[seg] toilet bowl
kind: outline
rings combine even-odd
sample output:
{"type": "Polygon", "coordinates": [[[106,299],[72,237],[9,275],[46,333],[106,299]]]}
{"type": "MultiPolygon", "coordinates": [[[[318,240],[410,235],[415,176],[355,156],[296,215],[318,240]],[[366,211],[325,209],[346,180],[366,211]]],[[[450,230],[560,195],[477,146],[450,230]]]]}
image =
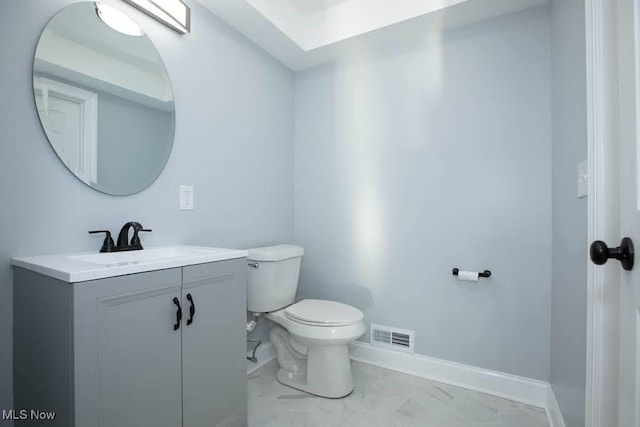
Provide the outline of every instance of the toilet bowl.
{"type": "Polygon", "coordinates": [[[348,305],[331,301],[306,299],[270,314],[266,317],[276,323],[270,334],[271,341],[275,348],[280,368],[277,375],[278,381],[283,384],[315,395],[332,398],[339,398],[348,395],[353,389],[353,382],[347,345],[365,333],[366,329],[361,311],[348,305]]]}
{"type": "Polygon", "coordinates": [[[298,283],[301,260],[304,253],[303,248],[293,245],[276,245],[248,250],[248,275],[247,306],[249,311],[255,314],[265,314],[274,324],[270,334],[271,341],[275,348],[280,368],[277,377],[282,384],[322,397],[337,398],[348,395],[354,388],[347,345],[365,333],[366,329],[361,311],[346,304],[327,300],[307,299],[294,303],[298,283]]]}

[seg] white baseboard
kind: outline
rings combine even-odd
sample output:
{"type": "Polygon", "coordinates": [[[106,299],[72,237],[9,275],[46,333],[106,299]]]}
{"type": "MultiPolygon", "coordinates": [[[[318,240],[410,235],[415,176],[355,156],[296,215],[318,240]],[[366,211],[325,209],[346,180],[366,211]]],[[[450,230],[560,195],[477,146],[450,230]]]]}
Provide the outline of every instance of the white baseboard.
{"type": "MultiPolygon", "coordinates": [[[[276,358],[276,354],[275,349],[271,342],[267,341],[259,346],[256,352],[257,364],[249,360],[246,361],[247,365],[247,375],[251,374],[272,360],[276,358]]],[[[247,356],[251,356],[251,353],[247,353],[247,356]]]]}
{"type": "Polygon", "coordinates": [[[547,401],[545,407],[550,424],[550,427],[565,427],[565,423],[557,401],[551,385],[548,386],[547,401]]]}
{"type": "Polygon", "coordinates": [[[484,369],[416,354],[395,351],[373,346],[366,343],[354,342],[349,345],[351,359],[428,379],[453,385],[485,393],[542,408],[547,408],[549,384],[542,381],[484,369]]]}
{"type": "MultiPolygon", "coordinates": [[[[373,346],[366,343],[354,342],[349,344],[350,359],[423,378],[469,389],[545,409],[550,423],[550,427],[566,427],[556,399],[550,384],[546,382],[462,364],[411,353],[406,353],[373,346]]],[[[259,361],[257,365],[247,360],[247,374],[252,373],[267,363],[276,358],[275,348],[269,341],[259,347],[256,355],[259,361]]]]}

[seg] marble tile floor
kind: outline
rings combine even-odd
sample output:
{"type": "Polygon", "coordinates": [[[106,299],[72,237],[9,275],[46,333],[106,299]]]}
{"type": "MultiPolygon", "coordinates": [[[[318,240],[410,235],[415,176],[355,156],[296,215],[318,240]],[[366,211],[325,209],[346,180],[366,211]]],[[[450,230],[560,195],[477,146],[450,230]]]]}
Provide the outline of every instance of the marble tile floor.
{"type": "Polygon", "coordinates": [[[427,427],[549,427],[544,409],[530,406],[485,394],[416,377],[358,362],[352,362],[355,388],[352,394],[342,399],[329,399],[317,397],[282,385],[276,381],[277,361],[273,360],[249,376],[248,385],[248,427],[279,427],[284,426],[299,427],[329,427],[333,426],[370,427],[422,426],[427,427]]]}

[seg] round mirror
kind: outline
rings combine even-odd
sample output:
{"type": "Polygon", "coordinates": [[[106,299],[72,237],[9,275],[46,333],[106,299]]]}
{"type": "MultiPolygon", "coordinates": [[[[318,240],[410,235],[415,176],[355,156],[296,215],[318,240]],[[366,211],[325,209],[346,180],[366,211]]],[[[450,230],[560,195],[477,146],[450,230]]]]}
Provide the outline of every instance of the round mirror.
{"type": "Polygon", "coordinates": [[[33,80],[35,101],[42,126],[52,147],[66,167],[80,180],[98,191],[115,195],[129,195],[140,191],[152,184],[165,167],[173,144],[175,121],[174,98],[167,72],[156,48],[138,25],[120,10],[100,2],[80,2],[68,6],[56,14],[47,25],[39,40],[35,54],[33,80]]]}

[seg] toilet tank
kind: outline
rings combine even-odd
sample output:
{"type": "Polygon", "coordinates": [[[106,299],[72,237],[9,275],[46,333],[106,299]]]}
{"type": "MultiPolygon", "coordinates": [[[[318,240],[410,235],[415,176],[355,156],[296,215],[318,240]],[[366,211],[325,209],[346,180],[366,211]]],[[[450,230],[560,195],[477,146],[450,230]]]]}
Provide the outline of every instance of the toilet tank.
{"type": "Polygon", "coordinates": [[[284,244],[251,249],[248,250],[248,274],[247,309],[251,312],[269,312],[278,310],[293,303],[297,290],[301,260],[304,253],[302,246],[284,244]]]}

